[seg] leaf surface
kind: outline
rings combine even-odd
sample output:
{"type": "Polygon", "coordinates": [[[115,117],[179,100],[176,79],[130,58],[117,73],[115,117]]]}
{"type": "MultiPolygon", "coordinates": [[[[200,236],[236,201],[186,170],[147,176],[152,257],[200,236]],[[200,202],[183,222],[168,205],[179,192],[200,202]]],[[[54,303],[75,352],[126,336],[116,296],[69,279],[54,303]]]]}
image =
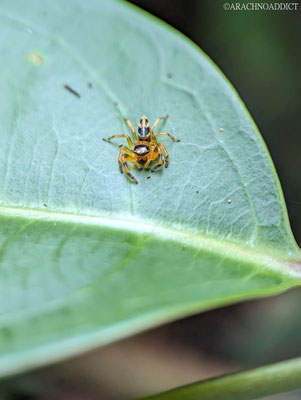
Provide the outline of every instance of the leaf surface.
{"type": "Polygon", "coordinates": [[[2,59],[0,66],[0,246],[0,375],[4,376],[69,356],[182,316],[245,299],[277,293],[300,283],[300,253],[291,234],[280,185],[270,158],[258,131],[234,90],[216,67],[198,48],[177,32],[136,8],[120,1],[106,1],[2,0],[0,7],[0,48],[2,59]],[[135,126],[144,113],[152,123],[158,116],[169,114],[169,119],[157,126],[159,131],[168,132],[182,140],[176,144],[166,137],[161,138],[170,155],[170,167],[154,172],[148,180],[149,171],[130,170],[140,183],[134,186],[118,169],[117,160],[121,138],[106,144],[101,139],[115,134],[130,133],[122,117],[129,117],[135,126]]]}

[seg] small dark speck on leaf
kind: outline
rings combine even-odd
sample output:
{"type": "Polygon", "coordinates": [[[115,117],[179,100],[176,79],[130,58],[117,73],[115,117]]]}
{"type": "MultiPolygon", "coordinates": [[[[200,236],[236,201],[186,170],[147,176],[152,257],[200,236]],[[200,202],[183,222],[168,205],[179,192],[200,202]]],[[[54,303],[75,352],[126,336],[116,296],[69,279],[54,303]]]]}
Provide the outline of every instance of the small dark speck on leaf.
{"type": "Polygon", "coordinates": [[[171,79],[175,76],[174,75],[172,72],[168,72],[167,75],[168,78],[171,79]]]}
{"type": "Polygon", "coordinates": [[[151,177],[151,175],[149,175],[145,178],[150,179],[151,177]]]}
{"type": "Polygon", "coordinates": [[[196,191],[197,195],[199,192],[200,191],[196,191]]]}
{"type": "Polygon", "coordinates": [[[92,88],[92,83],[90,82],[87,83],[88,88],[92,88]]]}
{"type": "Polygon", "coordinates": [[[44,207],[48,207],[46,203],[43,203],[44,207]]]}
{"type": "Polygon", "coordinates": [[[66,84],[64,85],[63,86],[63,87],[75,96],[79,98],[81,97],[79,93],[70,87],[70,86],[66,84]]]}
{"type": "Polygon", "coordinates": [[[118,102],[116,101],[115,101],[112,103],[116,106],[118,106],[118,102]]]}

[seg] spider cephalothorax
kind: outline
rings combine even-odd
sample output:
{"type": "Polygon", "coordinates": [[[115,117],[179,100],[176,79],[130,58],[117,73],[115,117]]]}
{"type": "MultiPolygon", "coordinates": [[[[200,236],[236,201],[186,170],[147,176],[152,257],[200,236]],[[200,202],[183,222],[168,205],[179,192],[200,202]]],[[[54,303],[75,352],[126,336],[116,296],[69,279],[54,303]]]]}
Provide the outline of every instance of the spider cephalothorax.
{"type": "Polygon", "coordinates": [[[138,182],[134,176],[130,173],[127,161],[134,163],[138,169],[147,168],[151,162],[158,159],[158,163],[150,170],[153,172],[164,164],[165,160],[165,167],[168,168],[168,160],[169,156],[164,144],[158,142],[156,138],[158,136],[169,136],[174,141],[180,141],[168,133],[154,133],[153,131],[161,119],[165,119],[168,117],[159,117],[151,127],[146,116],[142,116],[138,125],[138,132],[137,134],[131,122],[126,117],[124,119],[131,129],[134,142],[134,145],[130,136],[124,134],[120,135],[114,135],[108,138],[104,138],[105,141],[109,141],[113,138],[126,138],[129,148],[125,146],[121,145],[118,160],[120,171],[123,174],[123,168],[132,181],[137,184],[138,182]],[[163,157],[162,153],[164,153],[164,161],[163,157]]]}
{"type": "Polygon", "coordinates": [[[145,139],[150,138],[150,128],[148,120],[146,116],[142,116],[138,126],[138,135],[140,140],[141,140],[145,139]]]}

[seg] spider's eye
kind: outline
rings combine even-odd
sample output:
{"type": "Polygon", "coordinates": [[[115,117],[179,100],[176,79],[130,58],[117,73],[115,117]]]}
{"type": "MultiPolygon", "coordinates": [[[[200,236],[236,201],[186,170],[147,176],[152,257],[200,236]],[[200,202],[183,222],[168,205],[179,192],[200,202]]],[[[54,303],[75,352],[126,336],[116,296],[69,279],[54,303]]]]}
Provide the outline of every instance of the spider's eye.
{"type": "Polygon", "coordinates": [[[148,120],[146,117],[142,117],[140,121],[140,125],[143,127],[145,127],[149,125],[148,120]]]}

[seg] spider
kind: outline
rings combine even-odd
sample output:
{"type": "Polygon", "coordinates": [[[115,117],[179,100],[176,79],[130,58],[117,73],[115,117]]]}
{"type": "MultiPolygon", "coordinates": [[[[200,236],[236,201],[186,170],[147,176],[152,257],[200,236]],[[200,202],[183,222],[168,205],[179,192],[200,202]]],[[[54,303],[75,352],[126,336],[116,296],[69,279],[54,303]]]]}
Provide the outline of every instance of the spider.
{"type": "Polygon", "coordinates": [[[123,168],[133,183],[138,184],[138,182],[134,176],[130,172],[127,161],[134,163],[136,167],[140,170],[144,167],[147,168],[152,161],[158,159],[158,163],[150,170],[153,172],[159,168],[165,163],[165,168],[168,168],[168,163],[169,155],[164,144],[158,142],[156,138],[158,136],[169,136],[173,141],[177,142],[181,141],[168,133],[155,133],[153,132],[160,120],[169,118],[166,116],[157,118],[157,119],[151,127],[146,116],[142,116],[138,128],[138,135],[136,132],[132,124],[129,119],[124,118],[125,121],[131,129],[134,142],[134,145],[131,138],[127,134],[115,135],[102,139],[108,142],[114,138],[126,138],[129,148],[123,145],[120,145],[120,149],[118,161],[120,172],[123,173],[123,168]],[[164,161],[163,158],[163,154],[164,152],[164,161]]]}

